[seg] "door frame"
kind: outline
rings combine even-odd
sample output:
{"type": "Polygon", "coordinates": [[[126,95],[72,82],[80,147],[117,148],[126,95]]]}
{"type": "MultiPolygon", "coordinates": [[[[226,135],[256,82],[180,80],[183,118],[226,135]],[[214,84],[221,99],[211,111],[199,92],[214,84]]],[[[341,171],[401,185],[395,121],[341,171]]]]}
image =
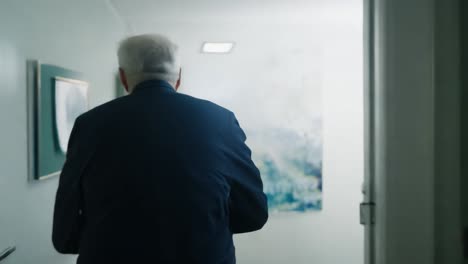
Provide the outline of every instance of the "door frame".
{"type": "Polygon", "coordinates": [[[460,96],[461,90],[459,61],[460,55],[459,4],[465,0],[365,0],[365,78],[366,168],[364,201],[375,203],[375,225],[365,227],[366,264],[422,263],[427,264],[461,263],[461,213],[460,166],[460,96]]]}
{"type": "Polygon", "coordinates": [[[468,188],[468,118],[468,104],[466,103],[468,99],[468,32],[468,2],[461,0],[460,15],[461,24],[459,30],[460,34],[461,70],[461,112],[460,119],[461,127],[460,131],[461,141],[461,182],[459,190],[461,197],[461,228],[463,233],[463,242],[462,249],[464,257],[464,262],[462,263],[468,264],[468,188]]]}
{"type": "Polygon", "coordinates": [[[370,210],[369,214],[371,219],[367,219],[367,223],[360,222],[364,225],[364,264],[375,264],[375,226],[373,222],[375,210],[375,186],[374,182],[375,168],[375,115],[375,99],[374,91],[375,85],[374,81],[375,75],[375,15],[375,0],[364,0],[364,10],[363,15],[364,31],[364,43],[363,47],[364,51],[364,119],[364,158],[365,162],[364,167],[364,181],[362,189],[363,197],[363,204],[368,205],[370,210]]]}

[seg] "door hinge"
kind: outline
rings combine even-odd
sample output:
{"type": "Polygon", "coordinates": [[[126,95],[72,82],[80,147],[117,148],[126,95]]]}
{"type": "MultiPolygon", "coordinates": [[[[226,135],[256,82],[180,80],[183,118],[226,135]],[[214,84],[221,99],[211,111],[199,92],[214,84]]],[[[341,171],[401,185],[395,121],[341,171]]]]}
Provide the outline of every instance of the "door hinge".
{"type": "Polygon", "coordinates": [[[374,225],[375,223],[375,203],[371,202],[369,203],[361,203],[360,206],[360,221],[361,225],[374,225]]]}

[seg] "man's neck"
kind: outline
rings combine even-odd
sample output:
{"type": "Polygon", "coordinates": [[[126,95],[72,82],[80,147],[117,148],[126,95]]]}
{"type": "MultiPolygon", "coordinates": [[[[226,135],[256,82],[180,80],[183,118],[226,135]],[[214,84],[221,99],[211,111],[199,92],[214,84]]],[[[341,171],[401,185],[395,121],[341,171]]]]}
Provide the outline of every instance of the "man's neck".
{"type": "Polygon", "coordinates": [[[152,80],[147,80],[141,81],[133,85],[129,84],[130,92],[131,93],[141,84],[145,82],[152,81],[162,81],[168,83],[176,92],[177,90],[175,88],[175,84],[172,82],[167,81],[163,80],[159,80],[156,79],[152,80]]]}

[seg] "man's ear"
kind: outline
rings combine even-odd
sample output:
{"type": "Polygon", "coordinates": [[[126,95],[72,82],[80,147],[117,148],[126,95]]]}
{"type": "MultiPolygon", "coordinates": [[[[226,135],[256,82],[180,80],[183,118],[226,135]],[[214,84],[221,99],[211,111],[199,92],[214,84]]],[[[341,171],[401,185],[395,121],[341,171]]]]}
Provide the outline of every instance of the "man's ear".
{"type": "Polygon", "coordinates": [[[129,89],[128,82],[126,75],[123,69],[121,68],[119,68],[119,74],[121,82],[123,85],[126,91],[129,93],[129,89]]]}
{"type": "Polygon", "coordinates": [[[179,74],[179,78],[176,83],[175,88],[176,92],[178,90],[181,84],[182,68],[180,68],[179,74]]]}

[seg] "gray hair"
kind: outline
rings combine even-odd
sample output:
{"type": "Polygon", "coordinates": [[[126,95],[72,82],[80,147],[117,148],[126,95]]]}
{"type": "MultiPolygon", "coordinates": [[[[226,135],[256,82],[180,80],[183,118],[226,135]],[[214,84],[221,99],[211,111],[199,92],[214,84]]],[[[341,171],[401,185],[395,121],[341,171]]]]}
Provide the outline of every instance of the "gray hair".
{"type": "Polygon", "coordinates": [[[167,38],[161,35],[153,34],[146,34],[144,35],[132,36],[121,41],[118,51],[119,66],[124,70],[131,89],[141,82],[154,79],[168,81],[174,84],[179,78],[180,62],[178,54],[178,46],[172,42],[167,38]]]}

